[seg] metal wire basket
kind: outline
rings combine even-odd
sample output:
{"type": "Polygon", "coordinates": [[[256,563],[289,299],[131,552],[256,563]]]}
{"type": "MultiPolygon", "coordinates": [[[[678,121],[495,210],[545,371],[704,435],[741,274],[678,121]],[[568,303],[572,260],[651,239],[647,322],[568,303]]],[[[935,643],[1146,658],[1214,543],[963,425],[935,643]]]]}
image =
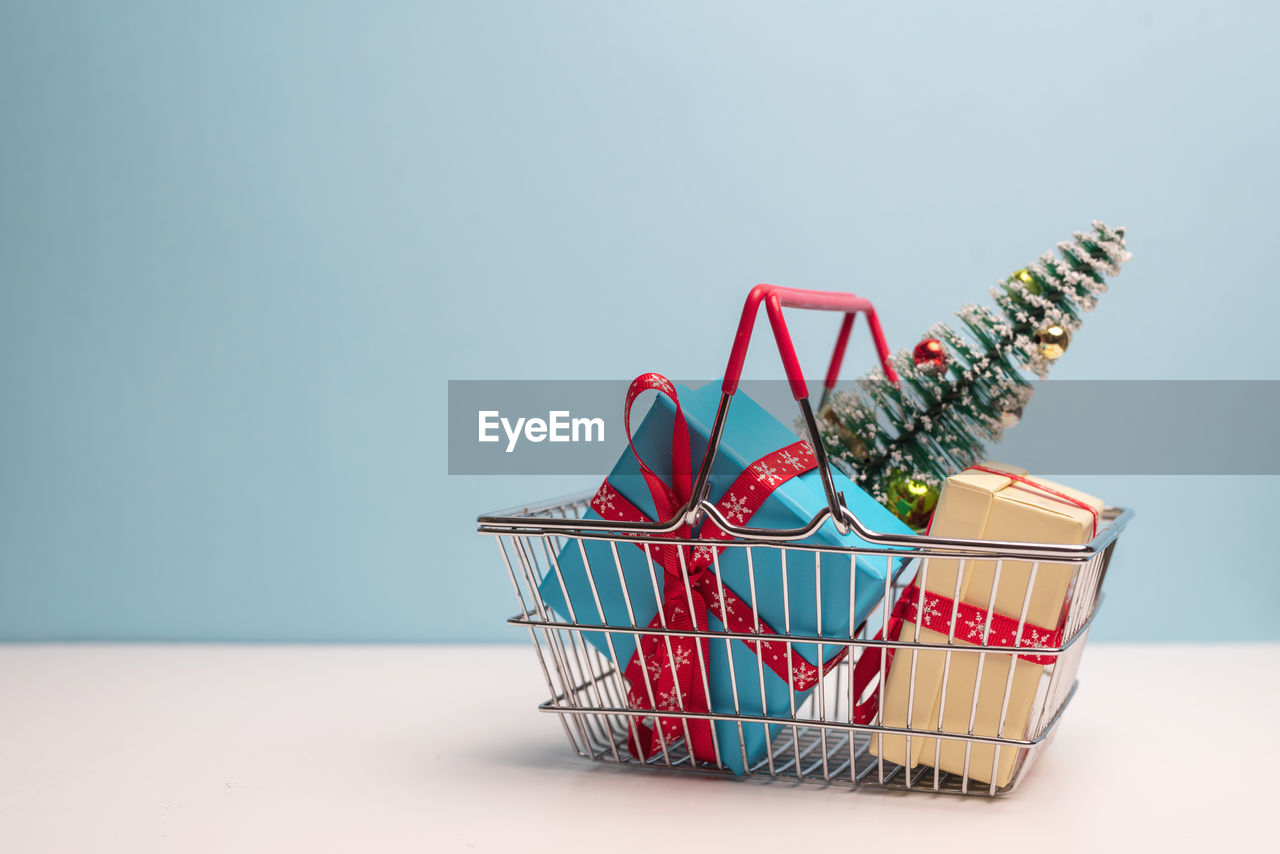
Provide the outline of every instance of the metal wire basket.
{"type": "MultiPolygon", "coordinates": [[[[495,538],[521,608],[508,622],[528,628],[551,696],[539,709],[557,714],[576,753],[591,760],[732,777],[725,758],[732,753],[743,776],[848,786],[996,795],[1014,791],[1052,736],[1077,687],[1075,676],[1113,550],[1132,511],[1107,507],[1093,539],[1084,545],[1003,542],[878,533],[863,526],[835,490],[802,378],[780,312],[781,306],[840,310],[846,314],[825,388],[831,389],[856,311],[867,313],[883,360],[888,353],[871,305],[856,296],[760,287],[748,298],[709,442],[690,500],[670,521],[630,524],[585,518],[591,493],[479,517],[477,531],[495,538]],[[643,548],[654,592],[664,581],[652,553],[661,546],[705,544],[705,540],[672,535],[707,518],[734,537],[715,545],[744,551],[747,567],[758,565],[765,551],[781,565],[783,600],[797,572],[820,578],[819,561],[849,560],[849,629],[841,631],[794,632],[790,615],[796,602],[785,600],[786,615],[773,640],[795,648],[841,649],[810,690],[792,695],[788,714],[751,714],[740,708],[737,697],[758,682],[763,709],[766,673],[762,643],[755,643],[756,666],[743,668],[727,657],[735,697],[732,711],[686,711],[677,704],[663,707],[661,719],[678,721],[683,731],[658,735],[661,750],[642,758],[629,749],[646,714],[629,702],[623,662],[612,641],[603,646],[589,642],[589,635],[677,638],[695,638],[723,646],[760,641],[760,620],[746,631],[681,629],[638,622],[619,555],[620,546],[643,548]],[[734,526],[708,498],[708,480],[760,301],[766,305],[820,471],[828,503],[802,529],[772,530],[734,526]],[[896,625],[903,615],[922,626],[927,597],[900,598],[913,576],[925,587],[931,560],[956,567],[956,602],[964,579],[981,565],[991,577],[987,614],[992,615],[1001,575],[1027,580],[1013,645],[994,643],[989,615],[975,642],[957,638],[955,612],[944,642],[927,643],[896,625]],[[915,724],[916,666],[930,657],[943,668],[942,707],[947,708],[947,673],[977,664],[967,727],[915,724]],[[567,594],[556,611],[544,596],[545,584],[565,585],[558,554],[577,547],[600,615],[597,582],[609,578],[626,596],[627,620],[580,621],[567,594]],[[1058,644],[1024,644],[1027,611],[1038,575],[1051,570],[1070,576],[1058,644]],[[890,657],[896,653],[910,662],[906,720],[888,726],[882,705],[867,717],[867,697],[884,689],[890,657]],[[1016,669],[1028,645],[1041,663],[1023,730],[1006,731],[1016,669]],[[983,671],[997,679],[1006,672],[997,730],[989,735],[974,730],[983,671]],[[871,615],[854,620],[854,602],[864,591],[854,564],[859,555],[886,562],[871,615]],[[834,547],[800,543],[825,523],[855,534],[866,546],[834,547]],[[695,758],[688,735],[693,721],[711,722],[715,759],[695,758]],[[767,726],[768,746],[761,757],[749,757],[743,728],[767,726]],[[897,739],[911,757],[913,740],[923,740],[914,764],[887,760],[885,742],[897,739]],[[608,542],[612,562],[589,561],[587,542],[608,542]],[[963,768],[944,770],[943,753],[955,754],[963,750],[963,768]],[[860,684],[857,673],[870,670],[877,674],[872,685],[860,684]]],[[[755,574],[750,576],[750,602],[758,602],[755,574]]],[[[715,556],[713,570],[719,577],[721,557],[715,556]]]]}

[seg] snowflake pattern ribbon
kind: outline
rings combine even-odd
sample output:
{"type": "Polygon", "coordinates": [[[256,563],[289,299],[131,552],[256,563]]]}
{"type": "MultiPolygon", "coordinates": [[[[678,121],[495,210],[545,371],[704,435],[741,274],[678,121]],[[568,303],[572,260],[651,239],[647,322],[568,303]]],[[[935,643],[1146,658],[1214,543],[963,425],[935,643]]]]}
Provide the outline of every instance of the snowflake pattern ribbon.
{"type": "MultiPolygon", "coordinates": [[[[913,624],[952,637],[962,645],[1027,649],[1057,650],[1062,644],[1063,628],[1049,629],[1024,621],[1019,634],[1019,619],[927,591],[923,593],[916,583],[912,583],[902,593],[891,612],[888,635],[896,641],[902,639],[904,625],[913,624]]],[[[852,679],[854,697],[860,697],[867,693],[867,688],[889,670],[896,648],[890,646],[882,656],[872,648],[868,648],[855,664],[852,679]]],[[[879,685],[864,700],[854,706],[854,723],[869,724],[875,719],[879,704],[879,685]]],[[[1056,663],[1057,654],[1042,655],[1028,652],[1018,654],[1017,658],[1045,666],[1056,663]]],[[[883,638],[883,631],[876,639],[883,638]]]]}
{"type": "MultiPolygon", "coordinates": [[[[915,583],[904,590],[893,611],[893,617],[900,622],[917,623],[922,627],[950,636],[953,623],[951,614],[955,612],[955,638],[976,645],[1028,649],[1054,649],[1061,645],[1062,629],[1048,629],[1025,621],[1019,636],[1019,619],[963,602],[958,602],[944,595],[927,592],[922,596],[920,589],[915,583]]],[[[1055,662],[1058,656],[1024,653],[1017,656],[1032,663],[1047,665],[1055,662]]]]}

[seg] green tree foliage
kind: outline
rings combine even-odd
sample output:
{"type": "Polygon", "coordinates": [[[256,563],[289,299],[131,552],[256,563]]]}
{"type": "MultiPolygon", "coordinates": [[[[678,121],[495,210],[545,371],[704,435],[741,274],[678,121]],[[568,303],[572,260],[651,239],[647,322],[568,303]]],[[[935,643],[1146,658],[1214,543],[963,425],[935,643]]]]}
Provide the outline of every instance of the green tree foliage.
{"type": "Polygon", "coordinates": [[[1124,244],[1124,231],[1094,221],[1092,233],[1078,233],[991,290],[996,308],[967,305],[957,313],[957,328],[939,323],[927,333],[944,344],[948,361],[941,369],[915,365],[911,350],[899,350],[890,358],[901,383],[893,386],[878,368],[857,382],[853,388],[834,392],[822,414],[823,441],[835,462],[878,500],[888,503],[888,482],[905,477],[938,488],[947,476],[984,459],[987,444],[999,441],[1006,425],[1016,420],[1034,392],[1029,375],[1044,378],[1058,353],[1037,339],[1037,332],[1056,326],[1068,336],[1081,325],[1081,314],[1092,310],[1107,288],[1106,277],[1119,275],[1121,265],[1131,257],[1124,244]]]}

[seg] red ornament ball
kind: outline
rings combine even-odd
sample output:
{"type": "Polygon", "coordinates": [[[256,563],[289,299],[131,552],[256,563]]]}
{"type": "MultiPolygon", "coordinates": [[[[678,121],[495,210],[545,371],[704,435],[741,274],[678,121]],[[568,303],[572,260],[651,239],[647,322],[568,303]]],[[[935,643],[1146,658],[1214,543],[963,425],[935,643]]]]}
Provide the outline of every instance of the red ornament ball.
{"type": "Polygon", "coordinates": [[[914,364],[921,370],[929,373],[940,374],[946,369],[949,359],[945,346],[937,338],[925,338],[915,346],[913,353],[914,364]]]}

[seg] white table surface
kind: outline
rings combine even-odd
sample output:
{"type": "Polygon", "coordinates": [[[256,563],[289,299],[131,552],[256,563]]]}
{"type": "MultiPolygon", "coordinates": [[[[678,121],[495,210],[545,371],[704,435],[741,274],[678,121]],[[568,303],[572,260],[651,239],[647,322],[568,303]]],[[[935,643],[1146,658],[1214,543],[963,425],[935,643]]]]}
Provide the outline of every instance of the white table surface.
{"type": "Polygon", "coordinates": [[[0,850],[9,854],[60,852],[596,851],[993,851],[1022,845],[1021,851],[1224,850],[1270,838],[1261,850],[1276,850],[1274,772],[1280,757],[1274,720],[1280,699],[1280,645],[1153,646],[1095,645],[1086,650],[1079,691],[1056,739],[1015,794],[995,800],[690,777],[589,763],[573,754],[555,717],[535,711],[546,691],[531,648],[515,646],[32,646],[0,646],[0,850]]]}

